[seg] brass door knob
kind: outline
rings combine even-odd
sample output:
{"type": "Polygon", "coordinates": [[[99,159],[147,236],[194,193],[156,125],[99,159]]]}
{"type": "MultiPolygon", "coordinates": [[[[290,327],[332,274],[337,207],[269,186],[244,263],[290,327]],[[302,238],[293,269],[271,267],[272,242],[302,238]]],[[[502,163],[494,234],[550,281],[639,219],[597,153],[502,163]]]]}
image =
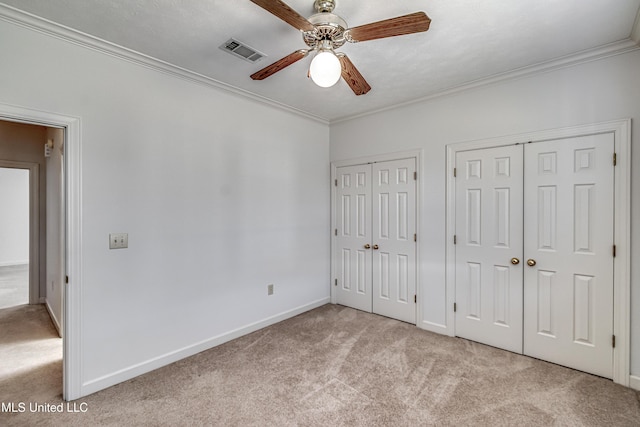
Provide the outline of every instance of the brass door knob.
{"type": "Polygon", "coordinates": [[[516,265],[520,263],[520,260],[517,258],[515,257],[511,259],[511,263],[514,265],[516,265]]]}
{"type": "Polygon", "coordinates": [[[370,244],[365,244],[364,247],[366,249],[370,249],[371,248],[370,244]]]}
{"type": "Polygon", "coordinates": [[[527,265],[532,267],[536,265],[536,261],[532,259],[528,259],[527,261],[527,265]]]}
{"type": "Polygon", "coordinates": [[[376,244],[374,244],[373,248],[374,250],[378,250],[379,248],[380,247],[376,244]]]}

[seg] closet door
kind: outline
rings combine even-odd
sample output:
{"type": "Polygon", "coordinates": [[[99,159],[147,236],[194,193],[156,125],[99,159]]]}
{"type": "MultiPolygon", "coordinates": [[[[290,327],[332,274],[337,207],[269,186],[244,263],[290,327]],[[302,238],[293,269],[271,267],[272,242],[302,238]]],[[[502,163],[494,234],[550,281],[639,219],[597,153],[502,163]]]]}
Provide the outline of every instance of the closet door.
{"type": "Polygon", "coordinates": [[[459,152],[456,157],[456,302],[455,325],[456,335],[518,353],[522,352],[523,288],[522,269],[523,204],[522,185],[523,150],[521,145],[459,152]]]}
{"type": "Polygon", "coordinates": [[[373,207],[372,219],[373,225],[372,242],[373,264],[373,312],[379,314],[416,324],[416,304],[414,298],[416,294],[416,243],[414,238],[416,231],[416,183],[414,175],[416,168],[415,158],[375,163],[372,167],[373,173],[372,191],[373,207]]]}
{"type": "Polygon", "coordinates": [[[336,296],[337,303],[368,312],[372,312],[372,289],[371,208],[371,165],[357,165],[337,168],[337,174],[338,186],[336,198],[337,206],[336,218],[337,230],[337,277],[336,296]]]}
{"type": "Polygon", "coordinates": [[[613,134],[601,134],[567,139],[527,144],[525,148],[525,170],[524,185],[525,201],[524,330],[524,353],[528,355],[612,379],[613,367],[613,213],[614,199],[613,134]]]}
{"type": "Polygon", "coordinates": [[[337,252],[333,261],[337,263],[337,280],[334,289],[338,304],[416,324],[416,282],[417,278],[416,251],[416,159],[411,158],[337,168],[336,217],[336,243],[337,252]]]}

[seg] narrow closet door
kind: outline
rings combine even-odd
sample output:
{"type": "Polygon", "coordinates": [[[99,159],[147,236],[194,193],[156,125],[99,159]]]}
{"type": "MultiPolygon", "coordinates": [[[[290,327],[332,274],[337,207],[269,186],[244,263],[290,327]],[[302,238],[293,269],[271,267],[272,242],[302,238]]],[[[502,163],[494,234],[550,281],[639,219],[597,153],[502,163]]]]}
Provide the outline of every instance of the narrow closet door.
{"type": "Polygon", "coordinates": [[[525,231],[524,350],[525,354],[612,379],[613,367],[613,210],[614,198],[613,133],[527,144],[525,148],[525,231]]]}
{"type": "Polygon", "coordinates": [[[522,353],[523,292],[522,271],[523,204],[522,187],[523,150],[521,145],[459,152],[456,156],[456,296],[455,331],[458,336],[515,352],[522,353]]]}
{"type": "Polygon", "coordinates": [[[373,268],[373,312],[379,314],[416,324],[416,243],[414,238],[416,231],[416,160],[412,158],[375,163],[372,168],[373,227],[372,238],[373,268]]]}
{"type": "Polygon", "coordinates": [[[336,200],[337,204],[337,277],[336,296],[337,303],[368,312],[372,312],[372,304],[371,277],[372,269],[371,260],[372,256],[371,241],[371,165],[357,165],[337,168],[338,187],[336,200]]]}

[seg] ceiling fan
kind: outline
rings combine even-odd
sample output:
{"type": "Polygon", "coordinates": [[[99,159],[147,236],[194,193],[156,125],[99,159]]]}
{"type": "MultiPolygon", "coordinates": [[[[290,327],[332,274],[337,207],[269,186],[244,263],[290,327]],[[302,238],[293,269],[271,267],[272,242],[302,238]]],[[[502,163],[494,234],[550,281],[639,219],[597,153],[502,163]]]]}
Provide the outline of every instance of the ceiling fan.
{"type": "Polygon", "coordinates": [[[251,75],[253,80],[262,80],[307,56],[311,52],[317,52],[309,68],[309,75],[316,84],[323,87],[332,86],[342,77],[357,96],[366,94],[371,88],[362,75],[344,53],[334,51],[348,42],[352,43],[428,31],[431,20],[423,11],[355,27],[348,28],[346,21],[332,12],[335,7],[335,0],[314,0],[314,6],[317,13],[306,19],[281,0],[250,0],[254,3],[302,32],[303,39],[309,48],[296,51],[251,75]]]}

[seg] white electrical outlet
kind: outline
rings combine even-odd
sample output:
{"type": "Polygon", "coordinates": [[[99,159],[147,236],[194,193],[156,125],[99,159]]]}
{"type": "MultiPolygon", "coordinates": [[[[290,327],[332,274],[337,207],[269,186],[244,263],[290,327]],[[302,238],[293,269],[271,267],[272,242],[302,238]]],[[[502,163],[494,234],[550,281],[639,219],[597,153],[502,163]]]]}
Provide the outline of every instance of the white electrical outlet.
{"type": "Polygon", "coordinates": [[[269,284],[268,287],[268,295],[273,295],[274,291],[274,286],[273,284],[269,284]]]}
{"type": "Polygon", "coordinates": [[[111,233],[109,236],[109,249],[117,249],[128,248],[128,233],[111,233]]]}

